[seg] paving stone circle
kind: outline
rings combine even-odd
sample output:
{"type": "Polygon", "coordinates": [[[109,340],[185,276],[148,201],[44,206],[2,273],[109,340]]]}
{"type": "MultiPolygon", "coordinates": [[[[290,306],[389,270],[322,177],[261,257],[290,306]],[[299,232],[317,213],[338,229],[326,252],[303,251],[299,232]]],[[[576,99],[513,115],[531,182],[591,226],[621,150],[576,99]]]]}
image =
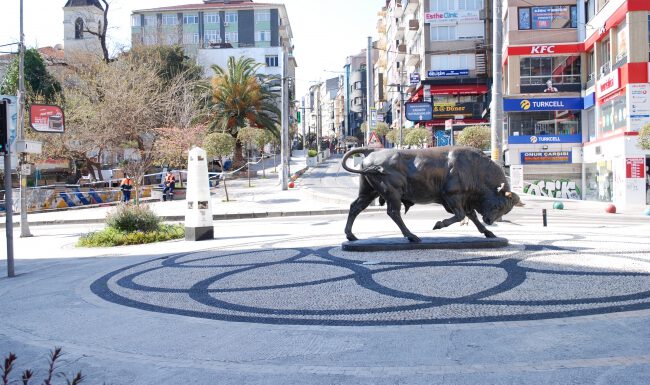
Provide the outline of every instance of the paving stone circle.
{"type": "Polygon", "coordinates": [[[149,311],[228,321],[291,325],[390,325],[468,323],[559,318],[637,310],[650,308],[650,263],[647,250],[617,245],[608,248],[594,239],[576,243],[576,236],[527,244],[514,244],[502,249],[486,250],[432,250],[362,253],[346,252],[337,247],[252,250],[215,250],[180,254],[131,265],[105,275],[91,285],[91,291],[107,301],[149,311]]]}

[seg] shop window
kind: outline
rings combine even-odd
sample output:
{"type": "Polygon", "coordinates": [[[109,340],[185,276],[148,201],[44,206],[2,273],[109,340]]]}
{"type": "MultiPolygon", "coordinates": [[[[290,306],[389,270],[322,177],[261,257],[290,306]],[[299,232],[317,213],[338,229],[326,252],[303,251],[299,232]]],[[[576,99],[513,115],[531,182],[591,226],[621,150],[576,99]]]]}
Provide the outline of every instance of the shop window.
{"type": "Polygon", "coordinates": [[[599,121],[597,127],[597,138],[599,138],[606,134],[618,129],[626,128],[627,124],[627,107],[625,94],[605,103],[600,106],[599,121]]]}
{"type": "Polygon", "coordinates": [[[580,133],[580,111],[538,111],[534,112],[509,113],[508,118],[509,136],[527,136],[550,135],[574,135],[580,133]]]}
{"type": "Polygon", "coordinates": [[[613,177],[611,161],[600,161],[596,163],[585,163],[585,189],[584,196],[586,200],[597,201],[611,202],[613,197],[613,177]]]}
{"type": "Polygon", "coordinates": [[[580,55],[572,56],[534,57],[525,57],[520,59],[520,93],[544,93],[567,92],[580,92],[581,86],[580,55]]]}

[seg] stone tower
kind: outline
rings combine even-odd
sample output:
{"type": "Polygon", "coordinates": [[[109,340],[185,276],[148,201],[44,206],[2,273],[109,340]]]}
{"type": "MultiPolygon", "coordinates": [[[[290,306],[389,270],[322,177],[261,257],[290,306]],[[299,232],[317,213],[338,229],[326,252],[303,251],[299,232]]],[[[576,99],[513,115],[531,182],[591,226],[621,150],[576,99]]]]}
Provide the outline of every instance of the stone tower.
{"type": "Polygon", "coordinates": [[[64,14],[64,39],[65,59],[71,59],[76,55],[89,53],[102,55],[102,51],[100,42],[97,36],[90,33],[88,31],[98,32],[102,26],[103,18],[103,8],[99,0],[68,0],[63,8],[64,14]]]}

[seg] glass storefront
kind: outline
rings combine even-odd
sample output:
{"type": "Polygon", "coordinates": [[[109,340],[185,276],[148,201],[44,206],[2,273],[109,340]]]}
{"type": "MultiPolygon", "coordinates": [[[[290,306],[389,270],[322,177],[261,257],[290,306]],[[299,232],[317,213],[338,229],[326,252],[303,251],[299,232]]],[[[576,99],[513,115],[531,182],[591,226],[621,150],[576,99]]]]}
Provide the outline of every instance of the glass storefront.
{"type": "Polygon", "coordinates": [[[548,135],[572,135],[580,133],[580,111],[574,111],[566,110],[564,111],[547,111],[525,112],[512,112],[508,113],[508,118],[509,136],[515,136],[548,135]]]}
{"type": "Polygon", "coordinates": [[[586,183],[584,197],[587,200],[596,201],[611,202],[613,198],[613,184],[612,161],[600,161],[596,163],[585,163],[585,170],[586,183]]]}
{"type": "Polygon", "coordinates": [[[599,123],[596,128],[596,137],[599,138],[608,133],[617,129],[625,128],[627,124],[627,107],[625,94],[604,103],[599,108],[599,123]]]}

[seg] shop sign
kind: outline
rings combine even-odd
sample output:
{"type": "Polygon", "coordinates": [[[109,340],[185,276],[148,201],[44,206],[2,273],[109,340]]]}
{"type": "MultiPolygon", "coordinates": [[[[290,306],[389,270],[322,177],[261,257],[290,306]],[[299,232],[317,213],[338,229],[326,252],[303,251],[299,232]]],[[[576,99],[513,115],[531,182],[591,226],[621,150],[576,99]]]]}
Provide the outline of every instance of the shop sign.
{"type": "Polygon", "coordinates": [[[650,84],[644,83],[635,83],[627,85],[627,90],[628,103],[630,115],[629,130],[636,131],[650,122],[650,84]]]}
{"type": "Polygon", "coordinates": [[[427,71],[427,77],[442,77],[463,76],[469,76],[469,70],[467,69],[460,69],[458,70],[431,70],[427,71]]]}
{"type": "Polygon", "coordinates": [[[644,178],[645,164],[645,160],[642,156],[637,158],[626,158],[626,179],[635,179],[639,178],[642,179],[644,178]]]}
{"type": "Polygon", "coordinates": [[[441,11],[437,12],[425,12],[424,17],[425,23],[434,24],[456,23],[459,22],[471,22],[480,21],[479,11],[448,11],[444,12],[441,11]]]}
{"type": "Polygon", "coordinates": [[[418,121],[428,121],[433,119],[433,104],[426,102],[406,102],[405,105],[405,116],[407,120],[415,122],[418,121]]]}
{"type": "Polygon", "coordinates": [[[547,135],[525,136],[509,136],[508,139],[509,144],[544,144],[567,143],[582,143],[582,134],[575,134],[573,135],[547,135]]]}
{"type": "Polygon", "coordinates": [[[64,117],[62,109],[58,106],[52,105],[48,105],[32,104],[30,107],[30,125],[35,131],[39,132],[64,133],[64,117]]]}
{"type": "Polygon", "coordinates": [[[418,85],[420,82],[420,74],[418,73],[411,73],[410,76],[410,85],[418,85]]]}
{"type": "Polygon", "coordinates": [[[473,117],[480,118],[480,114],[482,111],[482,104],[480,103],[466,102],[468,103],[436,103],[433,108],[433,119],[447,119],[452,118],[457,119],[461,119],[469,117],[473,117]]]}
{"type": "Polygon", "coordinates": [[[572,110],[582,110],[584,106],[582,97],[578,97],[576,98],[546,98],[524,99],[504,99],[504,111],[549,111],[572,110]]]}
{"type": "Polygon", "coordinates": [[[572,162],[572,151],[554,151],[552,152],[521,152],[521,164],[563,164],[572,162]]]}
{"type": "Polygon", "coordinates": [[[619,69],[616,69],[600,79],[597,83],[597,89],[598,97],[601,98],[606,95],[610,93],[619,89],[620,85],[620,76],[619,69]]]}
{"type": "Polygon", "coordinates": [[[569,44],[540,45],[511,46],[506,49],[509,56],[519,56],[550,55],[568,53],[578,54],[584,51],[583,45],[579,43],[573,43],[569,44]]]}
{"type": "Polygon", "coordinates": [[[570,6],[561,5],[563,6],[548,6],[532,7],[532,29],[544,29],[565,28],[569,26],[571,22],[571,17],[570,6]]]}

